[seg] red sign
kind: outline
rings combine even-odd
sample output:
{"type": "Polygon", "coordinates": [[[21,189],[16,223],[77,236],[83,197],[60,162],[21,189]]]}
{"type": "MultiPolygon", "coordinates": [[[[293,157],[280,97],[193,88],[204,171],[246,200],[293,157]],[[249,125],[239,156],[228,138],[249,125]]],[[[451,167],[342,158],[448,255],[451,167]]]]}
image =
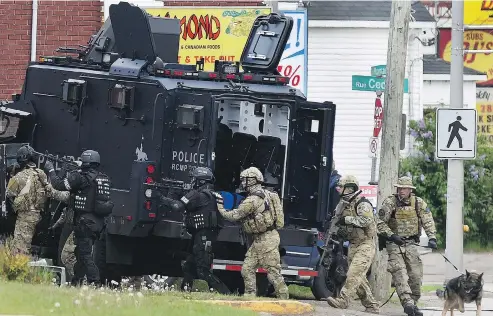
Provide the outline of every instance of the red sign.
{"type": "Polygon", "coordinates": [[[376,98],[375,103],[374,122],[373,138],[374,137],[378,137],[382,127],[383,117],[383,109],[382,105],[381,100],[380,98],[376,98]]]}
{"type": "MultiPolygon", "coordinates": [[[[493,49],[493,24],[491,30],[468,30],[464,31],[464,37],[463,48],[470,50],[489,50],[493,49]]],[[[464,66],[487,74],[488,80],[481,82],[481,86],[488,83],[493,83],[493,55],[490,53],[484,53],[478,54],[468,53],[464,55],[464,66]]],[[[451,61],[451,29],[440,29],[439,35],[438,52],[439,57],[449,62],[451,61]]]]}

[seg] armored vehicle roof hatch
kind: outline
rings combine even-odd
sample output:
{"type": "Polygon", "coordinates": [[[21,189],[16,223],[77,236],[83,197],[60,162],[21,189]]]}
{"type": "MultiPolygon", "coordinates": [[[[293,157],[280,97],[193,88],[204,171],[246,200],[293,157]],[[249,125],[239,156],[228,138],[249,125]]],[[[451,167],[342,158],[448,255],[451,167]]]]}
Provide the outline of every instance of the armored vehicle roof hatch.
{"type": "Polygon", "coordinates": [[[260,16],[255,20],[242,54],[241,61],[243,69],[250,72],[266,72],[277,73],[276,69],[280,61],[286,44],[289,38],[293,25],[293,19],[275,14],[260,16]]]}

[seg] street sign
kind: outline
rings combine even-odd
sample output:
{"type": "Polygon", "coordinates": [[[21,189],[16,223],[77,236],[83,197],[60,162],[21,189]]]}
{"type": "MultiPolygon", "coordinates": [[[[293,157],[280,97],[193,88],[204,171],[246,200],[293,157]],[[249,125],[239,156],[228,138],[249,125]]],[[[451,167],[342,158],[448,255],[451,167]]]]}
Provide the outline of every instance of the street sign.
{"type": "Polygon", "coordinates": [[[476,109],[446,109],[442,108],[437,110],[436,119],[436,157],[440,159],[474,159],[476,155],[477,129],[477,116],[476,109]]]}
{"type": "Polygon", "coordinates": [[[378,138],[376,137],[370,137],[369,142],[369,157],[372,158],[376,158],[377,156],[378,142],[378,138]]]}
{"type": "Polygon", "coordinates": [[[371,67],[371,76],[379,77],[383,77],[386,76],[386,65],[379,65],[371,67]]]}
{"type": "Polygon", "coordinates": [[[383,117],[383,109],[382,105],[381,100],[380,98],[376,98],[375,103],[374,122],[373,138],[374,137],[378,137],[382,127],[383,117]]]}
{"type": "MultiPolygon", "coordinates": [[[[368,76],[352,75],[352,90],[363,91],[385,91],[385,78],[381,78],[373,76],[368,76]]],[[[408,93],[408,79],[404,79],[404,93],[408,93]]]]}

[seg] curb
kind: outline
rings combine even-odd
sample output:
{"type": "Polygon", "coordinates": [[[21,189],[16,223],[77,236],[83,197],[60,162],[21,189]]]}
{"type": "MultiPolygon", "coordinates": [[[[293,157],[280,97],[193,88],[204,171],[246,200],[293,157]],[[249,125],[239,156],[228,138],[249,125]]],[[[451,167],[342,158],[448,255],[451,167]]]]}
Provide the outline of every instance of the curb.
{"type": "Polygon", "coordinates": [[[285,300],[273,301],[232,301],[215,300],[211,301],[201,301],[203,302],[240,308],[252,310],[258,312],[264,312],[274,314],[302,314],[315,311],[314,310],[313,306],[307,303],[303,303],[298,301],[285,300]]]}

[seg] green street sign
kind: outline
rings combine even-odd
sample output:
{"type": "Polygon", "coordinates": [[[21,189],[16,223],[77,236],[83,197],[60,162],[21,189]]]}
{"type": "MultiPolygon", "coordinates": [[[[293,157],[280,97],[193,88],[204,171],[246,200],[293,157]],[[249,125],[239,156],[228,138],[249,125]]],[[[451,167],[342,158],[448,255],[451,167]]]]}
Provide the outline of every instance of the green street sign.
{"type": "MultiPolygon", "coordinates": [[[[368,76],[352,75],[352,90],[363,91],[385,91],[385,78],[381,78],[372,76],[368,76]]],[[[408,79],[404,79],[404,93],[408,93],[408,79]]]]}
{"type": "Polygon", "coordinates": [[[382,76],[386,76],[386,65],[379,65],[371,67],[371,76],[382,77],[382,76]]]}

